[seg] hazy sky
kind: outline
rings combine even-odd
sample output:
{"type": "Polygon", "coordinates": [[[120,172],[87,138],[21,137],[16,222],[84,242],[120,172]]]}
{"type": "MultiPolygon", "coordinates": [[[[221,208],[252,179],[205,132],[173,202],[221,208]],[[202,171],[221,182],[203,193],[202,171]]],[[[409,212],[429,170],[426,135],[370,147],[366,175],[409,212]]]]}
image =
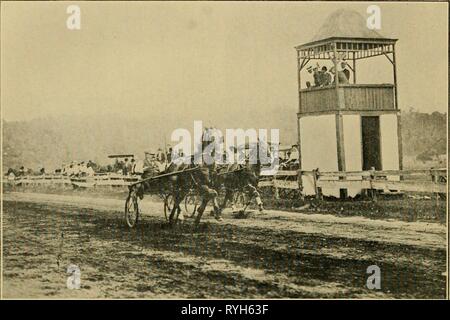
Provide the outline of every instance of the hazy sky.
{"type": "MultiPolygon", "coordinates": [[[[111,112],[139,117],[148,117],[157,122],[164,122],[168,117],[177,118],[184,123],[196,118],[221,126],[232,122],[237,128],[240,123],[258,122],[266,114],[278,110],[281,118],[294,122],[298,104],[295,46],[310,40],[330,13],[342,7],[351,8],[365,15],[368,4],[332,3],[257,2],[245,3],[148,3],[142,2],[124,3],[73,2],[81,7],[81,30],[71,31],[66,26],[68,2],[27,3],[1,2],[1,102],[3,117],[8,120],[28,119],[55,114],[107,114],[111,112]]],[[[382,35],[398,38],[397,49],[399,96],[400,109],[412,107],[424,112],[447,111],[448,36],[447,23],[447,3],[389,3],[379,2],[382,12],[382,35]]],[[[383,57],[370,64],[359,67],[358,81],[370,81],[379,75],[382,83],[391,70],[390,63],[383,57]]]]}

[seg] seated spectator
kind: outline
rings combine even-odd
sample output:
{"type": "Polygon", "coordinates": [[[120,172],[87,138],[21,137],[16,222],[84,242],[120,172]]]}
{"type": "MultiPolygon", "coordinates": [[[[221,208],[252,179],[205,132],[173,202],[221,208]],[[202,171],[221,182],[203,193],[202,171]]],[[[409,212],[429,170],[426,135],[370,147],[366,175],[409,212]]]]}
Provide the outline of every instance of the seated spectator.
{"type": "Polygon", "coordinates": [[[331,74],[327,71],[327,67],[325,66],[323,66],[321,70],[320,77],[320,86],[322,87],[331,85],[332,79],[331,74]]]}

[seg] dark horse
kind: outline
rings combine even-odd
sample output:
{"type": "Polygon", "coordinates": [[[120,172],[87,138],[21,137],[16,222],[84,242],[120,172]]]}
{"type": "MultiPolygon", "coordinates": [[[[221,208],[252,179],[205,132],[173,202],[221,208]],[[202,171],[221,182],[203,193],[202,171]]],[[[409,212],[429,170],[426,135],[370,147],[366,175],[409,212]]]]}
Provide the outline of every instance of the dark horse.
{"type": "MultiPolygon", "coordinates": [[[[188,158],[182,158],[174,159],[163,172],[146,171],[142,176],[142,182],[138,183],[130,188],[130,195],[134,192],[136,197],[142,199],[145,193],[155,193],[168,194],[172,195],[174,201],[169,216],[169,224],[173,224],[180,218],[184,218],[180,205],[190,191],[194,190],[201,196],[201,203],[198,209],[195,224],[199,224],[203,213],[208,203],[212,201],[214,209],[214,215],[217,220],[222,220],[217,200],[218,193],[212,186],[211,176],[215,164],[206,164],[204,160],[204,154],[200,153],[188,158]],[[199,163],[193,162],[196,157],[200,159],[199,163]],[[149,179],[155,176],[160,176],[153,179],[149,179]]],[[[208,145],[215,142],[205,141],[202,136],[202,151],[208,145]]]]}
{"type": "MultiPolygon", "coordinates": [[[[247,195],[246,203],[244,203],[245,207],[249,205],[254,198],[260,212],[264,210],[260,194],[257,188],[262,167],[261,158],[260,160],[259,153],[260,149],[269,156],[268,148],[266,144],[259,142],[252,146],[246,145],[234,149],[235,160],[238,153],[248,151],[249,153],[245,158],[245,163],[240,164],[236,163],[214,165],[210,175],[212,179],[214,188],[218,190],[223,187],[225,190],[225,195],[223,201],[219,207],[221,213],[224,210],[229,202],[234,203],[233,199],[236,192],[241,192],[247,195]],[[253,162],[249,160],[253,158],[253,162]]],[[[195,216],[195,212],[193,212],[191,216],[195,216]]]]}
{"type": "MultiPolygon", "coordinates": [[[[219,166],[216,174],[215,185],[223,185],[225,189],[225,196],[223,201],[220,206],[220,210],[224,210],[229,200],[232,202],[235,192],[240,191],[249,195],[246,205],[247,207],[254,198],[260,212],[264,210],[260,194],[257,188],[262,166],[259,152],[260,150],[268,155],[268,151],[265,144],[259,142],[255,145],[251,146],[242,146],[241,151],[249,150],[249,155],[245,158],[245,164],[239,164],[236,163],[219,166]]],[[[235,149],[235,155],[239,152],[235,149]]]]}

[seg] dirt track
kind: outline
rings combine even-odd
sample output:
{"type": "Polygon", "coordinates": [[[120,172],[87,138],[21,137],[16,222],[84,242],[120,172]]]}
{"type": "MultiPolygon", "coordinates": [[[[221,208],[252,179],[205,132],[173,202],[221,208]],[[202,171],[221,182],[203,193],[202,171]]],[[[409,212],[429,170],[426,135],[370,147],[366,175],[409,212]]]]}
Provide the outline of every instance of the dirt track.
{"type": "Polygon", "coordinates": [[[373,220],[359,217],[336,217],[331,215],[292,213],[270,210],[261,215],[245,219],[236,219],[227,211],[222,222],[218,222],[206,215],[199,229],[195,229],[190,220],[174,228],[168,228],[164,220],[161,203],[146,200],[142,203],[143,217],[138,228],[131,230],[124,225],[122,200],[26,193],[6,193],[3,198],[4,270],[3,298],[264,298],[444,298],[446,282],[444,274],[446,266],[446,230],[444,225],[434,223],[373,220]],[[66,269],[69,264],[78,265],[81,271],[81,290],[71,290],[66,288],[66,269]],[[372,264],[381,268],[381,290],[366,289],[367,269],[372,264]]]}

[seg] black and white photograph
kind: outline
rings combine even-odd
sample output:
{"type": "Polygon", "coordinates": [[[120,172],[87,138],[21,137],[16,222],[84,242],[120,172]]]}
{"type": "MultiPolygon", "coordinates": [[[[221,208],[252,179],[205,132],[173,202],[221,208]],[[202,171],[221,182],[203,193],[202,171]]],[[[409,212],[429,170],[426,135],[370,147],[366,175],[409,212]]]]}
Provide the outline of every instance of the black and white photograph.
{"type": "Polygon", "coordinates": [[[179,315],[216,317],[218,313],[237,314],[235,309],[196,308],[188,300],[249,300],[247,313],[265,315],[268,305],[252,304],[250,300],[298,300],[448,299],[448,233],[447,172],[448,138],[448,2],[221,1],[1,1],[1,300],[187,300],[179,315]]]}

